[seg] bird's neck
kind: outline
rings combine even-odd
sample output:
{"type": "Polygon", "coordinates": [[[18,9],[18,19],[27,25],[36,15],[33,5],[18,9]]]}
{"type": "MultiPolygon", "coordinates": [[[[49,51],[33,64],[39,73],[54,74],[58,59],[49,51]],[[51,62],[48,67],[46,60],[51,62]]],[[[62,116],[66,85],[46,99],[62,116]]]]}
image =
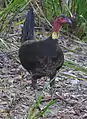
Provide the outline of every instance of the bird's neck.
{"type": "Polygon", "coordinates": [[[53,28],[52,39],[58,39],[59,37],[59,32],[62,27],[61,24],[60,24],[57,22],[55,22],[53,28]]]}
{"type": "Polygon", "coordinates": [[[54,40],[59,38],[59,32],[53,32],[52,35],[52,39],[54,39],[54,40]]]}

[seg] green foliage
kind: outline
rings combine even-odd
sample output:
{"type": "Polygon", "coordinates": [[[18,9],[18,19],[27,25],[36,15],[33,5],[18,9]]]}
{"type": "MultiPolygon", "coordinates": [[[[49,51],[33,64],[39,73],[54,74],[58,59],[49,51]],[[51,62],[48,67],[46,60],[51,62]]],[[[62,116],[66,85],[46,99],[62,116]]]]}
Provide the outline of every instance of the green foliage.
{"type": "Polygon", "coordinates": [[[11,20],[16,16],[16,15],[21,10],[21,8],[23,8],[27,4],[27,1],[26,0],[15,0],[13,1],[13,0],[11,0],[7,7],[5,8],[0,12],[0,24],[2,24],[2,25],[0,25],[0,31],[3,31],[7,26],[11,20]],[[9,17],[10,16],[10,17],[9,17]],[[9,18],[9,19],[8,19],[9,18]]]}
{"type": "MultiPolygon", "coordinates": [[[[85,35],[87,35],[87,19],[86,21],[87,17],[87,0],[70,0],[72,1],[68,0],[67,1],[61,0],[43,0],[43,4],[41,4],[42,6],[39,5],[38,2],[32,2],[32,0],[9,0],[9,4],[6,5],[6,9],[5,7],[1,12],[0,10],[0,31],[6,30],[8,25],[11,21],[17,14],[18,13],[23,10],[24,7],[25,9],[26,4],[27,6],[30,1],[32,3],[33,7],[36,6],[37,6],[38,11],[39,9],[39,15],[42,15],[40,13],[41,12],[39,8],[42,8],[43,13],[44,11],[45,17],[44,15],[44,20],[48,20],[51,21],[57,16],[61,14],[64,14],[69,16],[75,14],[76,16],[77,23],[75,31],[76,35],[80,37],[78,38],[82,38],[85,35]]],[[[42,18],[40,16],[38,17],[42,18]]],[[[86,42],[86,37],[85,40],[86,42]]]]}
{"type": "MultiPolygon", "coordinates": [[[[80,38],[83,36],[86,31],[87,27],[87,19],[86,21],[87,17],[87,0],[72,0],[71,7],[70,9],[72,13],[75,13],[77,18],[77,29],[76,30],[77,34],[79,37],[80,38]]],[[[70,5],[69,4],[69,6],[70,6],[70,5]]]]}
{"type": "Polygon", "coordinates": [[[44,4],[45,8],[44,6],[44,12],[48,20],[52,20],[52,19],[60,14],[61,14],[61,7],[58,1],[59,0],[44,0],[44,4]]]}
{"type": "Polygon", "coordinates": [[[76,19],[77,23],[76,27],[75,31],[76,29],[76,35],[78,35],[80,39],[84,34],[85,32],[87,33],[86,31],[87,27],[87,19],[86,21],[87,17],[87,0],[70,0],[72,1],[68,0],[67,1],[61,0],[44,0],[44,7],[45,5],[44,9],[45,9],[44,11],[46,12],[44,12],[48,20],[52,20],[52,19],[60,14],[64,14],[69,16],[76,15],[76,19]],[[85,25],[85,27],[83,27],[83,22],[85,25]],[[80,26],[80,30],[79,28],[80,26]]]}
{"type": "Polygon", "coordinates": [[[38,99],[33,107],[28,111],[27,118],[25,119],[37,119],[45,115],[46,113],[49,109],[49,107],[53,105],[56,101],[57,100],[54,100],[50,101],[41,111],[40,107],[41,101],[42,103],[43,96],[41,95],[38,99]]]}
{"type": "Polygon", "coordinates": [[[64,65],[71,68],[76,71],[81,71],[86,74],[87,74],[87,68],[82,67],[73,63],[70,61],[66,61],[65,60],[64,65]]]}

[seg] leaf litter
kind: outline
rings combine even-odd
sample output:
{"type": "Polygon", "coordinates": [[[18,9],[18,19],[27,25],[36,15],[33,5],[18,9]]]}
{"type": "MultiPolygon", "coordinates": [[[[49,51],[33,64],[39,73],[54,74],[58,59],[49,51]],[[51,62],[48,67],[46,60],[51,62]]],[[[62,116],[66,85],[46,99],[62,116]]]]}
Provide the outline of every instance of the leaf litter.
{"type": "MultiPolygon", "coordinates": [[[[67,35],[63,35],[65,36],[61,38],[63,40],[59,39],[59,43],[64,52],[65,60],[65,62],[63,66],[58,73],[55,84],[55,93],[57,93],[61,95],[69,102],[71,102],[71,105],[67,104],[61,100],[59,98],[54,105],[50,107],[50,109],[44,117],[41,117],[41,119],[87,119],[87,72],[87,44],[67,35]]],[[[31,84],[31,75],[22,67],[18,58],[18,51],[14,52],[16,53],[5,53],[1,52],[0,55],[0,119],[10,118],[13,119],[26,119],[27,113],[28,111],[32,106],[35,102],[35,93],[33,89],[32,91],[31,84]]],[[[46,78],[38,79],[38,87],[41,86],[41,87],[49,81],[47,77],[46,78]]],[[[15,44],[17,44],[17,45],[11,45],[11,50],[13,49],[17,49],[19,48],[15,46],[18,46],[18,41],[15,40],[15,44]]],[[[47,88],[44,92],[44,94],[49,96],[49,89],[47,88]]],[[[43,107],[48,103],[44,102],[40,105],[43,107]]],[[[43,35],[42,38],[44,38],[43,35]]],[[[20,42],[19,45],[20,47],[20,42]]]]}

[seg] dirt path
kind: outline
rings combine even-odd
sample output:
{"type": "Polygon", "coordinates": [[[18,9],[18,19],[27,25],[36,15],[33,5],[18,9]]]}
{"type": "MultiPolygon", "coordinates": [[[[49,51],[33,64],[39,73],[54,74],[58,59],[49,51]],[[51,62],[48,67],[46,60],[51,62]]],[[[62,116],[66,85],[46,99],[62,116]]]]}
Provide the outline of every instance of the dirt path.
{"type": "MultiPolygon", "coordinates": [[[[58,98],[57,102],[50,108],[50,112],[46,114],[46,117],[40,119],[87,119],[87,44],[72,38],[73,37],[68,38],[70,37],[65,36],[65,46],[66,48],[63,47],[64,53],[65,51],[65,63],[61,70],[59,72],[57,77],[56,78],[56,85],[55,83],[56,88],[55,89],[56,93],[61,94],[64,98],[64,99],[73,104],[67,104],[58,98]]],[[[5,119],[9,118],[14,119],[25,119],[28,110],[35,101],[35,95],[34,91],[30,88],[31,80],[28,80],[31,78],[26,70],[24,70],[20,63],[19,64],[17,60],[18,54],[16,51],[16,53],[8,55],[8,54],[3,55],[3,54],[4,53],[0,54],[0,119],[5,119]]],[[[43,80],[38,80],[38,84],[42,85],[47,83],[48,82],[48,78],[46,81],[42,79],[43,80]]],[[[42,105],[42,107],[46,105],[47,103],[48,102],[43,102],[42,105]]]]}

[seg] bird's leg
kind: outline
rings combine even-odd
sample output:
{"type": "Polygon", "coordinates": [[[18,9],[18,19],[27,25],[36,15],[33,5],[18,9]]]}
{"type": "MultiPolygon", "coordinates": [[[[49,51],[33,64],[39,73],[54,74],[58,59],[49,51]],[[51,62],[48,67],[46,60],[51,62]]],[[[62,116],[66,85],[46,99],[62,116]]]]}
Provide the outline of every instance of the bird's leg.
{"type": "Polygon", "coordinates": [[[54,91],[54,84],[55,84],[55,79],[53,79],[55,75],[54,73],[53,75],[50,75],[50,81],[51,81],[50,83],[50,88],[52,89],[50,91],[51,92],[51,97],[54,91]],[[52,81],[51,80],[52,80],[52,81]]]}
{"type": "Polygon", "coordinates": [[[37,82],[38,76],[36,75],[35,74],[32,78],[32,86],[34,90],[35,94],[35,99],[37,100],[39,95],[38,91],[37,82]]]}
{"type": "Polygon", "coordinates": [[[37,89],[37,78],[38,77],[34,76],[32,78],[32,86],[34,90],[37,89]]]}
{"type": "Polygon", "coordinates": [[[50,82],[50,87],[54,87],[55,79],[53,79],[54,78],[54,76],[50,76],[50,80],[51,82],[50,82]],[[51,81],[52,80],[52,81],[51,81]]]}
{"type": "Polygon", "coordinates": [[[32,86],[34,90],[35,96],[36,101],[38,99],[37,90],[37,76],[35,75],[33,76],[32,77],[32,86]]]}

